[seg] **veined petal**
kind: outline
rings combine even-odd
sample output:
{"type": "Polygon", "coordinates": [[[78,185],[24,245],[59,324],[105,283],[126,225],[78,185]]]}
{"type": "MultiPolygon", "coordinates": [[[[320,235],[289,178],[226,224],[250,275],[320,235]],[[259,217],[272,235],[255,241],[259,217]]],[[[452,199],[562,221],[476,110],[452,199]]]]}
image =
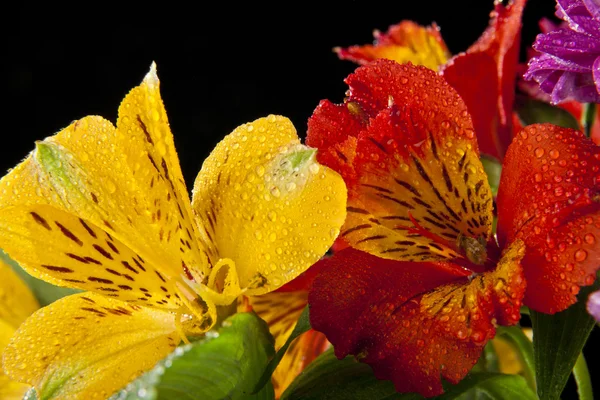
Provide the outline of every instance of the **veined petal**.
{"type": "Polygon", "coordinates": [[[478,139],[481,152],[502,159],[511,140],[511,116],[514,100],[518,58],[520,45],[521,19],[526,0],[513,0],[507,7],[497,1],[489,26],[479,39],[464,53],[457,55],[440,71],[450,85],[455,88],[464,100],[473,118],[473,122],[478,139]],[[492,84],[496,84],[496,89],[481,97],[482,88],[479,84],[484,84],[486,88],[492,84]],[[481,68],[473,67],[481,64],[481,68]]]}
{"type": "Polygon", "coordinates": [[[421,26],[411,21],[406,20],[390,27],[387,33],[381,34],[375,30],[374,34],[376,41],[375,45],[353,46],[346,48],[338,48],[334,49],[340,58],[350,60],[361,64],[365,64],[376,59],[385,58],[401,63],[411,62],[416,65],[422,65],[435,71],[448,60],[450,54],[439,32],[439,28],[434,24],[428,27],[421,26]]]}
{"type": "Polygon", "coordinates": [[[274,387],[276,399],[280,398],[282,394],[301,372],[316,358],[331,346],[324,334],[311,329],[294,340],[289,347],[272,376],[272,382],[274,387]]]}
{"type": "Polygon", "coordinates": [[[270,116],[241,126],[221,141],[205,161],[194,185],[193,208],[200,222],[205,226],[210,243],[210,254],[213,264],[223,257],[233,260],[237,269],[240,285],[247,295],[263,294],[276,289],[303,272],[326,252],[337,236],[345,217],[346,189],[343,181],[337,173],[317,163],[314,149],[301,145],[293,125],[286,117],[270,116]]]}
{"type": "MultiPolygon", "coordinates": [[[[305,290],[285,292],[278,291],[259,296],[249,297],[249,306],[258,316],[267,322],[270,332],[275,339],[275,350],[278,351],[285,343],[291,334],[300,315],[308,302],[308,285],[305,290]]],[[[295,378],[311,361],[328,348],[329,343],[322,333],[311,330],[294,339],[272,376],[272,380],[275,390],[276,399],[280,397],[283,392],[295,378]]],[[[308,271],[310,271],[315,267],[311,267],[308,271]]]]}
{"type": "MultiPolygon", "coordinates": [[[[0,321],[5,323],[15,329],[30,315],[39,308],[39,304],[27,286],[12,269],[9,265],[0,260],[0,277],[3,277],[0,281],[0,321]]],[[[2,348],[2,344],[0,341],[0,348],[2,348]]]]}
{"type": "Polygon", "coordinates": [[[346,103],[338,106],[322,103],[309,122],[308,142],[319,146],[319,160],[334,168],[339,168],[349,188],[348,215],[340,237],[352,246],[384,258],[420,261],[463,257],[458,241],[459,235],[487,241],[491,232],[492,212],[492,196],[479,156],[473,128],[464,103],[452,88],[434,72],[425,68],[399,64],[386,60],[381,60],[360,68],[346,79],[350,89],[346,103]],[[349,134],[347,140],[336,133],[339,143],[356,137],[352,158],[338,155],[333,139],[325,139],[325,126],[334,126],[336,115],[349,134]],[[347,123],[351,115],[356,123],[347,123]]]}
{"type": "Polygon", "coordinates": [[[535,124],[527,127],[518,134],[510,147],[504,162],[498,197],[498,236],[501,246],[518,239],[523,240],[527,247],[527,253],[522,263],[528,284],[532,289],[526,293],[525,304],[540,312],[553,313],[563,310],[575,302],[579,287],[593,284],[599,266],[600,248],[598,244],[600,237],[600,148],[578,131],[547,124],[535,124]]]}
{"type": "Polygon", "coordinates": [[[469,277],[453,264],[435,263],[414,263],[385,260],[351,249],[344,250],[323,261],[327,266],[315,280],[309,296],[311,323],[313,328],[324,333],[334,346],[336,355],[339,359],[353,353],[360,361],[370,364],[379,379],[391,379],[399,392],[417,392],[428,397],[442,393],[441,377],[455,383],[461,380],[477,361],[486,342],[495,336],[495,322],[505,325],[515,324],[520,318],[519,309],[525,286],[519,262],[524,252],[523,242],[516,242],[505,254],[494,271],[469,277]]]}
{"type": "MultiPolygon", "coordinates": [[[[55,135],[39,142],[28,158],[0,180],[0,246],[32,274],[56,284],[88,289],[135,303],[158,307],[174,308],[179,306],[175,287],[179,281],[179,291],[184,291],[188,307],[195,304],[197,295],[186,289],[185,279],[201,281],[208,277],[210,270],[201,235],[192,216],[191,205],[183,181],[166,115],[159,92],[159,83],[154,64],[143,82],[126,96],[120,107],[117,128],[101,117],[89,116],[75,122],[55,135]]],[[[214,304],[207,297],[197,303],[207,303],[211,322],[215,320],[214,304]]],[[[200,320],[205,317],[198,307],[192,307],[200,320]]]]}
{"type": "Polygon", "coordinates": [[[23,323],[4,352],[4,369],[11,378],[35,386],[40,398],[49,399],[81,399],[106,398],[130,381],[147,370],[173,350],[179,341],[179,337],[175,332],[174,314],[136,306],[89,293],[83,293],[66,297],[40,310],[23,323]]]}
{"type": "Polygon", "coordinates": [[[30,205],[26,206],[13,206],[0,209],[0,245],[32,275],[51,283],[61,286],[72,287],[96,292],[102,295],[145,306],[172,309],[180,308],[181,304],[173,287],[152,263],[148,262],[109,233],[107,227],[102,227],[51,206],[45,205],[30,205]]]}

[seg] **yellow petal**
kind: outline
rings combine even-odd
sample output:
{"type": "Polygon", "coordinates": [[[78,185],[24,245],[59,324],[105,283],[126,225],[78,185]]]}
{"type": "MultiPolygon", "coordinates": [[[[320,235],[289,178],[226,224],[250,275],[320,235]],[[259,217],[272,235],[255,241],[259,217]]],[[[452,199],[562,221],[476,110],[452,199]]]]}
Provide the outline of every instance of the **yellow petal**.
{"type": "MultiPolygon", "coordinates": [[[[493,203],[491,190],[473,138],[442,136],[429,135],[428,140],[424,140],[416,150],[398,152],[396,156],[383,159],[373,159],[361,164],[359,183],[350,193],[348,203],[348,216],[342,229],[341,238],[351,246],[383,258],[406,261],[442,260],[460,258],[465,252],[464,245],[460,240],[486,240],[491,236],[493,203]]],[[[374,149],[373,156],[378,156],[374,149]]]]}
{"type": "Polygon", "coordinates": [[[21,326],[4,352],[4,368],[7,375],[16,380],[35,386],[41,399],[104,399],[150,368],[172,351],[179,341],[175,329],[174,318],[171,313],[136,306],[89,293],[83,293],[66,297],[38,311],[21,326]]]}
{"type": "MultiPolygon", "coordinates": [[[[192,275],[199,283],[210,274],[205,253],[201,248],[202,238],[192,217],[191,204],[184,184],[159,91],[159,84],[154,65],[142,83],[127,95],[119,110],[118,128],[100,117],[90,116],[75,122],[54,136],[38,143],[31,155],[0,181],[0,246],[31,273],[53,283],[99,291],[106,295],[149,305],[173,307],[178,305],[173,287],[192,275]],[[67,276],[68,270],[79,271],[84,266],[89,276],[67,276]],[[152,300],[144,300],[151,291],[152,300]],[[50,231],[42,222],[47,221],[50,231]],[[59,268],[50,269],[42,265],[59,268]]],[[[192,293],[186,301],[191,305],[197,301],[192,293]]],[[[208,310],[214,310],[214,305],[208,304],[208,310]]]]}
{"type": "MultiPolygon", "coordinates": [[[[15,329],[30,315],[39,308],[39,304],[27,286],[12,269],[9,265],[0,260],[0,321],[8,324],[15,329]]],[[[0,340],[0,348],[2,342],[0,340]]]]}
{"type": "MultiPolygon", "coordinates": [[[[4,374],[3,368],[0,368],[0,399],[12,400],[13,399],[22,399],[25,393],[30,387],[28,385],[14,381],[4,374]]],[[[0,354],[2,354],[6,345],[9,343],[10,339],[15,332],[15,328],[10,324],[0,318],[0,354]]],[[[9,275],[4,275],[4,270],[1,275],[3,278],[9,275]]],[[[0,260],[0,265],[2,264],[0,260]]]]}
{"type": "Polygon", "coordinates": [[[345,216],[346,188],[338,173],[316,163],[314,150],[300,144],[295,130],[289,119],[279,116],[269,116],[241,126],[221,141],[204,163],[194,185],[192,205],[199,220],[205,228],[210,241],[209,252],[213,266],[222,258],[229,258],[235,263],[241,288],[247,288],[247,294],[254,295],[269,292],[298,276],[323,255],[337,236],[345,216]]]}
{"type": "Polygon", "coordinates": [[[173,309],[179,308],[182,304],[177,298],[173,287],[161,273],[150,263],[107,232],[107,227],[102,228],[90,222],[50,206],[42,205],[31,205],[27,206],[14,206],[0,209],[0,245],[32,275],[54,284],[88,290],[143,306],[173,309]]]}

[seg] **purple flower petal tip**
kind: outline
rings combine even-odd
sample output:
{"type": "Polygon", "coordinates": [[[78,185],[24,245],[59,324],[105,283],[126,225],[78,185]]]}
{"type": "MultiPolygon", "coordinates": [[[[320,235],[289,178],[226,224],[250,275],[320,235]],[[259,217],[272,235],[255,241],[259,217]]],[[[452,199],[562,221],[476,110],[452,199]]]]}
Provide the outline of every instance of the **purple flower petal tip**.
{"type": "Polygon", "coordinates": [[[589,297],[587,305],[588,312],[594,317],[596,321],[600,323],[600,291],[595,291],[597,292],[592,293],[589,297]]]}
{"type": "Polygon", "coordinates": [[[550,95],[552,103],[558,103],[569,100],[575,100],[581,102],[600,102],[600,0],[557,0],[556,15],[565,21],[565,27],[538,35],[532,47],[542,55],[535,57],[529,62],[528,69],[524,76],[525,80],[533,80],[539,84],[541,90],[550,95]]]}

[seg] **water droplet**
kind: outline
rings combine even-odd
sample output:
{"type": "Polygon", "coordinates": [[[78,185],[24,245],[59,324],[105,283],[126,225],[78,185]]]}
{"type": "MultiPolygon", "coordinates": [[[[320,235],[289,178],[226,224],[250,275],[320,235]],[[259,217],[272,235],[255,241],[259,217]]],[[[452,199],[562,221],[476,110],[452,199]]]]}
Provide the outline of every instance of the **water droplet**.
{"type": "Polygon", "coordinates": [[[534,153],[537,158],[541,158],[544,155],[545,151],[543,148],[536,148],[534,152],[534,153]]]}
{"type": "Polygon", "coordinates": [[[277,219],[277,215],[274,211],[270,211],[267,215],[269,220],[273,222],[275,222],[277,219]]]}
{"type": "Polygon", "coordinates": [[[111,194],[115,193],[117,188],[115,184],[112,180],[107,179],[105,183],[106,189],[107,190],[109,194],[111,194]]]}
{"type": "Polygon", "coordinates": [[[160,119],[160,115],[158,111],[158,110],[153,108],[151,112],[152,116],[152,119],[156,122],[158,122],[160,119]]]}
{"type": "Polygon", "coordinates": [[[467,336],[467,334],[462,330],[458,330],[456,333],[456,337],[461,340],[466,338],[467,336]]]}
{"type": "Polygon", "coordinates": [[[400,166],[401,169],[406,172],[409,170],[409,166],[403,163],[401,163],[400,166]]]}
{"type": "Polygon", "coordinates": [[[277,239],[277,237],[276,233],[272,232],[269,236],[270,241],[273,242],[277,239]]]}
{"type": "Polygon", "coordinates": [[[559,151],[555,149],[551,149],[553,150],[550,150],[549,155],[552,159],[557,159],[560,155],[559,151]]]}
{"type": "Polygon", "coordinates": [[[282,248],[278,247],[276,250],[276,253],[279,255],[281,255],[283,252],[282,248]]]}
{"type": "Polygon", "coordinates": [[[333,239],[337,238],[340,232],[340,230],[335,228],[332,228],[330,231],[330,237],[333,239]]]}
{"type": "Polygon", "coordinates": [[[543,179],[541,174],[540,173],[536,173],[534,176],[536,182],[541,182],[542,180],[543,179]]]}
{"type": "Polygon", "coordinates": [[[286,185],[286,189],[289,191],[292,191],[296,189],[296,184],[294,182],[290,182],[286,185]]]}
{"type": "Polygon", "coordinates": [[[255,235],[256,239],[261,240],[262,240],[262,236],[263,237],[261,232],[258,229],[256,232],[255,230],[255,235]]]}
{"type": "Polygon", "coordinates": [[[572,285],[570,288],[570,292],[575,295],[579,293],[580,289],[577,285],[572,285]]]}
{"type": "Polygon", "coordinates": [[[581,262],[587,259],[587,253],[585,250],[581,249],[580,249],[575,252],[574,257],[576,261],[581,262]]]}
{"type": "Polygon", "coordinates": [[[314,163],[310,165],[309,169],[311,173],[316,174],[319,172],[320,168],[318,164],[314,163]]]}
{"type": "Polygon", "coordinates": [[[281,194],[279,189],[276,187],[272,187],[270,191],[273,196],[277,198],[280,197],[281,194]]]}
{"type": "Polygon", "coordinates": [[[265,172],[265,168],[261,165],[258,165],[255,170],[257,175],[260,177],[262,177],[263,176],[265,172]]]}

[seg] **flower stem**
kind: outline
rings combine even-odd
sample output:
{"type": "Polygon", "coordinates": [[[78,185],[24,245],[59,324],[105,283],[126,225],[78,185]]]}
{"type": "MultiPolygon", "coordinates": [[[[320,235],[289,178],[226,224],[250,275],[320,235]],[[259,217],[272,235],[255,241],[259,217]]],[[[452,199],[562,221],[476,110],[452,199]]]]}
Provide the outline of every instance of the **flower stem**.
{"type": "Polygon", "coordinates": [[[593,397],[592,385],[590,376],[587,364],[583,355],[583,353],[581,353],[573,369],[573,375],[575,379],[577,385],[579,397],[580,400],[593,400],[594,396],[593,397]]]}
{"type": "Polygon", "coordinates": [[[596,115],[596,103],[585,103],[584,106],[584,110],[580,121],[583,128],[584,133],[587,137],[591,137],[591,131],[596,115]]]}

